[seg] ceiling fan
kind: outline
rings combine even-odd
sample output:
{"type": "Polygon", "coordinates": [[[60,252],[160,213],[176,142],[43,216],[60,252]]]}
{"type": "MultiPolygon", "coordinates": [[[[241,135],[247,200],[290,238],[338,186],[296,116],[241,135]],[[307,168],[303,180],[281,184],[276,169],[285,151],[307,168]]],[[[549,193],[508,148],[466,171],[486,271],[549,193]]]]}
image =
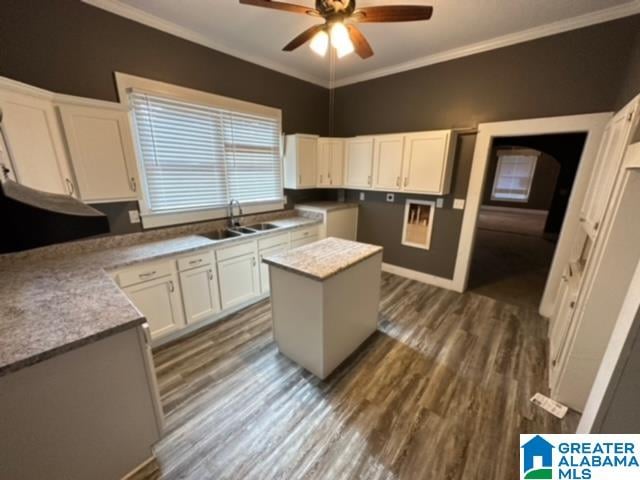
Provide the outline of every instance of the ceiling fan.
{"type": "Polygon", "coordinates": [[[358,23],[372,23],[401,22],[427,20],[431,18],[433,11],[432,6],[402,5],[372,6],[360,8],[356,8],[356,0],[315,0],[315,8],[271,0],[240,0],[241,4],[251,5],[295,13],[305,14],[324,19],[324,24],[316,25],[306,30],[295,38],[282,49],[286,51],[292,51],[311,40],[310,46],[312,50],[320,56],[324,56],[328,50],[329,42],[334,47],[339,58],[349,54],[354,51],[363,59],[373,56],[373,50],[361,31],[353,24],[358,23]]]}

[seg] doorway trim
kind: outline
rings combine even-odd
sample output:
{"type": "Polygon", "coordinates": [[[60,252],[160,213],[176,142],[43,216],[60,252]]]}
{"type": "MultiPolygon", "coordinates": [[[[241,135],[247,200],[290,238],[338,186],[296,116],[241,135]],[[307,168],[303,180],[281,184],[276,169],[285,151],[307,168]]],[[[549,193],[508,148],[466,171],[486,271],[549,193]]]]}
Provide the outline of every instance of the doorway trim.
{"type": "Polygon", "coordinates": [[[602,136],[606,125],[613,113],[602,113],[541,118],[479,124],[471,170],[453,280],[453,289],[461,292],[466,290],[467,286],[477,227],[477,223],[486,177],[488,162],[494,138],[567,133],[587,133],[585,143],[569,200],[566,212],[539,310],[540,314],[547,317],[551,314],[563,268],[568,260],[575,235],[580,227],[579,220],[581,208],[591,175],[602,136]]]}

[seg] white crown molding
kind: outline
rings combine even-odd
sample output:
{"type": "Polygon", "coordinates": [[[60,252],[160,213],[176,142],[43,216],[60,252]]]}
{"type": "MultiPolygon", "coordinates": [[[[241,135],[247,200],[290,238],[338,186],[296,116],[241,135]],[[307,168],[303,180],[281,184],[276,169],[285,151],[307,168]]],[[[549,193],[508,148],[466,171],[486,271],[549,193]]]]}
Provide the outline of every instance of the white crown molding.
{"type": "Polygon", "coordinates": [[[402,63],[347,77],[333,82],[332,88],[336,88],[423,67],[456,59],[533,40],[629,16],[640,13],[640,0],[633,0],[631,2],[543,25],[518,32],[501,36],[488,40],[453,49],[402,63]]]}
{"type": "Polygon", "coordinates": [[[83,2],[156,29],[272,70],[327,88],[336,88],[373,79],[407,71],[512,45],[633,15],[640,13],[640,0],[635,0],[616,6],[561,20],[529,29],[419,58],[409,61],[336,80],[332,82],[313,76],[294,68],[241,52],[218,43],[199,33],[133,7],[116,0],[82,0],[83,2]]]}
{"type": "Polygon", "coordinates": [[[329,82],[277,62],[266,61],[262,58],[238,51],[216,42],[202,34],[123,3],[118,0],[81,0],[85,3],[167,33],[249,62],[323,87],[328,88],[329,82]]]}

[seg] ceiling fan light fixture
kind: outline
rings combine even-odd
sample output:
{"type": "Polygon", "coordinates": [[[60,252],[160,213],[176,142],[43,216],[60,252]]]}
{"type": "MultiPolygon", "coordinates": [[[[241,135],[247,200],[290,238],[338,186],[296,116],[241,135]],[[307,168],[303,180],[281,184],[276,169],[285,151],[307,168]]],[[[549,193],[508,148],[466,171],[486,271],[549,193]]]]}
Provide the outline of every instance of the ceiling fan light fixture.
{"type": "Polygon", "coordinates": [[[331,26],[330,33],[331,45],[336,49],[338,57],[341,58],[353,52],[354,48],[353,44],[350,38],[348,30],[342,22],[336,22],[331,26]]]}
{"type": "Polygon", "coordinates": [[[322,30],[315,34],[310,43],[310,47],[313,52],[322,57],[326,55],[328,49],[329,43],[329,36],[326,31],[322,30]]]}

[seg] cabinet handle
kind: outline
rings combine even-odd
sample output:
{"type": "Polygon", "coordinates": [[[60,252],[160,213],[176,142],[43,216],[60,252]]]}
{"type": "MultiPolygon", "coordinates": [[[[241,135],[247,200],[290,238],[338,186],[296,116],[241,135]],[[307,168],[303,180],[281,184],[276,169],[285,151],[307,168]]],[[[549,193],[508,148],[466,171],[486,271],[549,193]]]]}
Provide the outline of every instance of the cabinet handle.
{"type": "Polygon", "coordinates": [[[256,258],[254,257],[252,257],[252,264],[255,268],[256,264],[256,258]]]}
{"type": "Polygon", "coordinates": [[[323,182],[323,175],[320,175],[320,182],[318,183],[322,184],[323,182]]]}
{"type": "Polygon", "coordinates": [[[156,274],[158,272],[154,271],[150,271],[152,272],[148,272],[140,274],[139,273],[139,278],[141,278],[141,279],[150,277],[156,274]]]}
{"type": "Polygon", "coordinates": [[[571,301],[570,304],[570,308],[573,309],[574,309],[575,305],[575,301],[571,301]]]}
{"type": "Polygon", "coordinates": [[[173,292],[175,291],[175,287],[173,282],[171,279],[169,282],[169,288],[170,292],[174,293],[173,292]]]}
{"type": "Polygon", "coordinates": [[[302,184],[302,177],[301,175],[297,176],[299,177],[298,182],[300,184],[302,184]]]}
{"type": "Polygon", "coordinates": [[[191,265],[194,265],[202,262],[202,261],[201,257],[200,259],[197,259],[189,261],[190,266],[191,265]]]}
{"type": "Polygon", "coordinates": [[[399,187],[400,187],[400,176],[398,176],[396,180],[396,186],[399,187]]]}
{"type": "Polygon", "coordinates": [[[11,171],[6,165],[2,165],[2,172],[4,179],[8,179],[11,171]]]}
{"type": "Polygon", "coordinates": [[[65,182],[66,182],[69,193],[71,196],[74,194],[74,190],[75,190],[74,186],[70,179],[66,178],[65,177],[65,182]]]}
{"type": "Polygon", "coordinates": [[[407,187],[408,185],[408,177],[405,177],[404,180],[404,187],[407,187]]]}
{"type": "Polygon", "coordinates": [[[212,269],[209,269],[209,280],[211,280],[212,282],[213,278],[213,273],[212,269]]]}
{"type": "Polygon", "coordinates": [[[582,215],[579,219],[580,222],[583,223],[585,222],[586,218],[583,216],[582,215]]]}
{"type": "Polygon", "coordinates": [[[137,190],[137,185],[136,181],[134,177],[131,177],[130,182],[130,187],[133,192],[136,192],[137,190]]]}
{"type": "Polygon", "coordinates": [[[368,177],[368,185],[371,185],[372,178],[370,174],[368,177]]]}
{"type": "Polygon", "coordinates": [[[598,230],[600,222],[596,222],[594,225],[594,230],[598,230]]]}

